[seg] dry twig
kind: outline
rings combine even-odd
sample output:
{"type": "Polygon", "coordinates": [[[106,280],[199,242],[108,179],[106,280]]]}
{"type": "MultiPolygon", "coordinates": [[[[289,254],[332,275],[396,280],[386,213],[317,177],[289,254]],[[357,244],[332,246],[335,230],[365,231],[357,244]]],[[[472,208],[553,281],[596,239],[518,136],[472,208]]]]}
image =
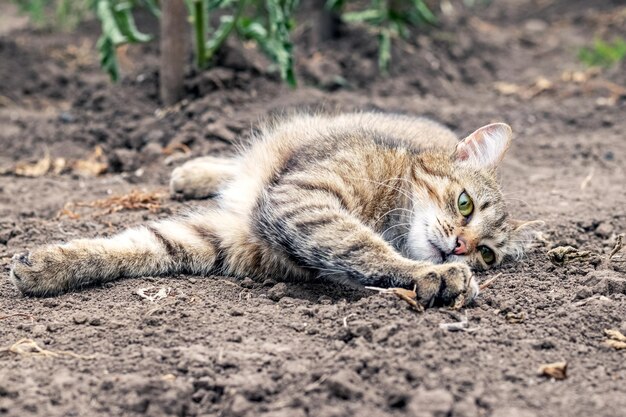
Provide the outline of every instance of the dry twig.
{"type": "Polygon", "coordinates": [[[608,260],[611,260],[615,254],[620,251],[623,247],[623,240],[624,236],[625,235],[621,234],[617,236],[617,240],[615,245],[613,249],[611,251],[608,257],[608,260]]]}
{"type": "Polygon", "coordinates": [[[12,353],[17,355],[30,356],[57,357],[62,356],[69,356],[78,359],[83,359],[87,360],[96,358],[93,356],[88,356],[80,355],[67,351],[52,351],[42,348],[32,339],[23,338],[19,340],[8,348],[0,349],[0,352],[5,352],[12,353]]]}
{"type": "Polygon", "coordinates": [[[393,294],[407,303],[410,307],[419,312],[421,312],[425,309],[422,305],[417,302],[417,295],[415,290],[409,290],[402,288],[389,288],[369,287],[365,287],[365,288],[376,291],[383,294],[393,294]]]}
{"type": "Polygon", "coordinates": [[[502,276],[502,273],[498,273],[498,274],[488,279],[481,284],[479,285],[479,289],[481,292],[488,288],[501,276],[502,276]]]}

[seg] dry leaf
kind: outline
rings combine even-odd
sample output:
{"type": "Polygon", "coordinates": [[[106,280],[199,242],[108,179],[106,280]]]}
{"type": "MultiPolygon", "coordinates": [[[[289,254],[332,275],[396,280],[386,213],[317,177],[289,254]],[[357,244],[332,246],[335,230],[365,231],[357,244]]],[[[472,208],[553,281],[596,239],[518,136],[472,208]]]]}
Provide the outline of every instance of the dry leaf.
{"type": "Polygon", "coordinates": [[[559,380],[564,380],[567,376],[567,362],[554,362],[556,363],[545,364],[540,366],[538,370],[538,374],[544,376],[550,377],[559,380]]]}
{"type": "Polygon", "coordinates": [[[108,163],[103,151],[100,146],[96,146],[93,153],[84,160],[78,160],[73,163],[72,166],[73,171],[79,174],[93,176],[98,176],[106,172],[108,168],[108,163]]]}
{"type": "Polygon", "coordinates": [[[41,159],[34,163],[30,163],[22,162],[18,163],[13,170],[14,174],[19,176],[30,177],[40,177],[44,175],[49,171],[52,166],[52,161],[49,154],[48,153],[41,159]]]}
{"type": "Polygon", "coordinates": [[[626,342],[619,341],[615,340],[606,340],[605,342],[608,346],[618,350],[626,349],[626,342]]]}
{"type": "Polygon", "coordinates": [[[611,339],[612,339],[617,341],[626,342],[626,336],[623,335],[620,331],[612,329],[605,329],[604,331],[605,335],[611,339]]]}
{"type": "Polygon", "coordinates": [[[605,329],[604,331],[605,335],[609,338],[605,342],[607,345],[617,350],[626,349],[626,337],[620,331],[613,329],[605,329]]]}

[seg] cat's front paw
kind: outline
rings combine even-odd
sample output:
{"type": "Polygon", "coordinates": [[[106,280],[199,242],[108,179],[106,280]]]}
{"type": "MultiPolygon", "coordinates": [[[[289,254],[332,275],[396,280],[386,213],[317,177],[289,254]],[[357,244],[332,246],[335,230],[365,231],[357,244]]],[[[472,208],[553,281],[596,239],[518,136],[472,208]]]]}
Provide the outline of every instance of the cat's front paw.
{"type": "Polygon", "coordinates": [[[460,263],[448,263],[450,264],[433,265],[426,268],[415,278],[416,291],[418,298],[422,305],[429,307],[435,305],[444,305],[453,306],[458,308],[469,303],[478,295],[479,289],[478,285],[470,269],[466,264],[460,263]]]}
{"type": "Polygon", "coordinates": [[[53,295],[63,291],[67,283],[68,265],[64,261],[65,257],[60,249],[54,246],[46,246],[48,247],[39,248],[31,252],[26,252],[14,255],[12,260],[9,278],[22,294],[32,296],[40,296],[53,295]]]}

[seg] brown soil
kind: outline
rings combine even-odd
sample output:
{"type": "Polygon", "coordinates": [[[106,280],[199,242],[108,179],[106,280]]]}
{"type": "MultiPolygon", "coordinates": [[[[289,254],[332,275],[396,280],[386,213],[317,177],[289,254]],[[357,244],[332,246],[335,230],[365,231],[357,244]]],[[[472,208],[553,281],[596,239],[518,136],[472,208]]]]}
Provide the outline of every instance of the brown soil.
{"type": "Polygon", "coordinates": [[[6,279],[0,281],[0,416],[129,416],[134,415],[311,416],[623,416],[626,409],[626,351],[607,347],[604,329],[626,330],[626,286],[624,250],[607,260],[618,234],[625,232],[626,116],[626,63],[602,72],[586,81],[572,80],[565,72],[585,70],[576,59],[577,49],[598,36],[626,36],[626,7],[620,1],[595,1],[593,10],[583,1],[494,0],[489,8],[468,10],[453,2],[457,14],[444,18],[439,28],[415,36],[411,43],[396,44],[391,77],[377,75],[374,39],[362,30],[343,28],[340,40],[326,44],[321,54],[308,53],[307,32],[298,33],[300,88],[293,91],[280,84],[263,59],[233,42],[210,71],[188,75],[186,101],[165,112],[157,103],[156,46],[130,47],[126,52],[124,81],[112,86],[99,71],[93,45],[97,37],[97,25],[89,22],[71,34],[48,33],[24,27],[4,2],[0,9],[0,169],[20,161],[36,161],[48,153],[52,158],[85,159],[100,145],[110,169],[101,176],[82,176],[70,168],[35,178],[0,175],[0,266],[7,271],[11,255],[40,244],[85,236],[103,235],[198,204],[163,200],[156,210],[123,210],[107,215],[98,207],[72,207],[81,216],[56,216],[68,202],[88,202],[136,190],[164,191],[171,168],[191,156],[231,151],[233,139],[246,134],[260,117],[296,107],[379,109],[431,116],[453,128],[461,136],[490,121],[506,121],[513,126],[517,138],[502,169],[502,183],[512,211],[519,218],[545,220],[544,237],[521,263],[500,268],[502,275],[465,312],[454,314],[440,308],[417,313],[396,297],[323,283],[299,284],[209,277],[141,278],[47,299],[22,298],[6,279]],[[547,250],[567,244],[600,256],[575,258],[561,267],[550,264],[547,250]],[[555,380],[536,374],[540,365],[562,361],[568,362],[566,379],[555,380]],[[26,354],[33,349],[15,344],[25,337],[48,351],[76,354],[26,354]],[[136,294],[142,288],[167,289],[165,298],[149,301],[136,294]],[[466,313],[470,331],[449,332],[439,324],[461,320],[466,313]],[[165,156],[162,147],[189,147],[190,156],[165,156]]]}

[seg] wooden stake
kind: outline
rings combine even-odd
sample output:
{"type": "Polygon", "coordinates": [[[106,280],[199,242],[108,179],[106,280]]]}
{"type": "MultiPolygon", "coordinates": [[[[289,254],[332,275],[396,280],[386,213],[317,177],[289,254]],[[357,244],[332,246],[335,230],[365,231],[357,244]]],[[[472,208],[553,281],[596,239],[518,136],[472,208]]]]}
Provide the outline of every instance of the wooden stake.
{"type": "Polygon", "coordinates": [[[161,49],[160,54],[160,95],[163,105],[168,106],[173,105],[183,97],[184,87],[184,71],[188,55],[189,39],[189,26],[187,22],[187,11],[184,0],[162,0],[161,33],[160,45],[161,49]]]}

